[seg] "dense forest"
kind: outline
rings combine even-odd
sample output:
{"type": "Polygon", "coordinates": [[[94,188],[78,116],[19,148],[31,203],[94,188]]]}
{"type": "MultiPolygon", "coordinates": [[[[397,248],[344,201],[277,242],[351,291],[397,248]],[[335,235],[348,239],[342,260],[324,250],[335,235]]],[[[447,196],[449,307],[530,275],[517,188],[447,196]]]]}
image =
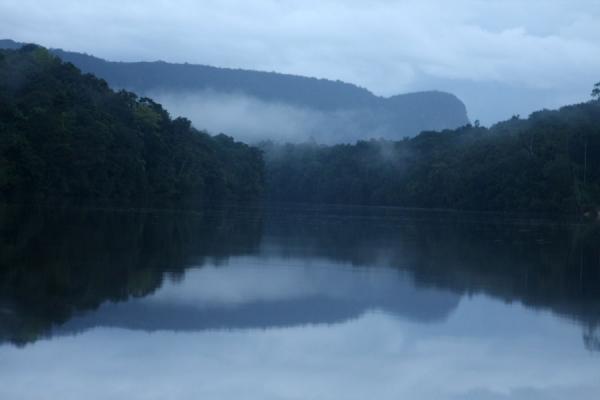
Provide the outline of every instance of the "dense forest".
{"type": "Polygon", "coordinates": [[[251,200],[259,197],[263,186],[263,162],[259,151],[224,135],[212,136],[194,129],[188,120],[181,118],[172,119],[160,105],[147,98],[138,98],[135,94],[124,91],[114,92],[105,81],[88,74],[83,74],[72,64],[63,62],[44,48],[29,45],[16,50],[0,50],[0,194],[7,196],[32,195],[107,198],[129,198],[152,197],[179,198],[190,196],[204,200],[251,200]]]}
{"type": "Polygon", "coordinates": [[[280,144],[266,142],[261,145],[265,153],[267,198],[274,201],[375,205],[491,211],[517,211],[563,213],[586,212],[600,204],[600,101],[594,100],[587,103],[564,107],[556,111],[542,111],[534,113],[527,119],[516,117],[488,128],[468,125],[458,129],[438,132],[424,132],[416,137],[399,141],[375,140],[329,146],[312,143],[298,144],[280,144]]]}

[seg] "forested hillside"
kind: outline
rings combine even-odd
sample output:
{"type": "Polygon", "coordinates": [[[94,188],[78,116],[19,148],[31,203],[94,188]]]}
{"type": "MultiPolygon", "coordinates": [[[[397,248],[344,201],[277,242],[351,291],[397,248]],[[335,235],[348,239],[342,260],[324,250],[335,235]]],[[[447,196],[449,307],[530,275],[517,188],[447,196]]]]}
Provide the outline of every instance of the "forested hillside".
{"type": "Polygon", "coordinates": [[[489,128],[468,125],[462,128],[437,132],[424,132],[414,138],[397,141],[374,140],[358,142],[352,145],[321,146],[316,144],[280,145],[268,142],[261,144],[266,153],[267,198],[277,201],[378,205],[473,210],[553,212],[582,212],[600,205],[600,100],[587,103],[565,107],[557,111],[542,111],[534,113],[527,119],[514,118],[489,128]]]}
{"type": "MultiPolygon", "coordinates": [[[[439,130],[458,127],[469,123],[466,108],[462,101],[452,94],[438,91],[427,91],[384,97],[377,96],[366,89],[344,82],[279,73],[215,67],[206,65],[180,64],[161,62],[112,62],[91,55],[57,49],[50,49],[54,54],[85,72],[106,80],[112,88],[129,90],[141,95],[158,99],[170,112],[177,112],[198,124],[204,119],[203,126],[217,131],[224,126],[229,127],[228,134],[248,140],[257,136],[277,140],[297,138],[302,141],[311,137],[322,143],[352,142],[358,139],[379,138],[399,139],[405,136],[413,136],[424,130],[439,130]],[[262,126],[262,135],[250,129],[250,124],[241,124],[231,127],[230,119],[251,117],[241,112],[250,103],[254,113],[260,113],[260,119],[267,122],[262,126]],[[291,129],[290,126],[272,126],[283,111],[293,115],[301,114],[302,118],[289,123],[298,125],[289,135],[283,135],[282,131],[291,129]],[[223,114],[211,112],[215,97],[223,114]]],[[[9,40],[0,40],[0,48],[17,48],[22,44],[9,40]]]]}
{"type": "Polygon", "coordinates": [[[247,200],[258,198],[262,189],[263,163],[258,150],[223,135],[212,137],[191,127],[190,122],[182,118],[171,119],[162,106],[147,98],[139,98],[133,93],[112,91],[105,81],[88,74],[83,74],[72,64],[63,62],[44,48],[30,45],[17,50],[0,50],[0,194],[7,196],[24,195],[45,195],[112,198],[153,197],[179,198],[191,195],[206,200],[228,199],[247,200]]]}

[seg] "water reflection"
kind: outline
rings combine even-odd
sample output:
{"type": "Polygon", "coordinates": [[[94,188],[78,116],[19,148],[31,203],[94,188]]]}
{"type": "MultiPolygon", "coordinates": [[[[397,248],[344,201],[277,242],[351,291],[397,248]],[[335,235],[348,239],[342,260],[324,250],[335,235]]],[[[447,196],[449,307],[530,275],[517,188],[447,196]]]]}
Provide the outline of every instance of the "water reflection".
{"type": "Polygon", "coordinates": [[[196,212],[1,206],[0,211],[0,398],[123,399],[251,398],[270,399],[320,398],[521,399],[563,398],[594,399],[600,389],[599,349],[600,293],[600,255],[597,245],[600,233],[595,225],[550,224],[540,220],[364,208],[261,209],[233,207],[196,212]]]}
{"type": "Polygon", "coordinates": [[[597,226],[548,224],[541,221],[494,218],[460,214],[413,212],[389,209],[346,208],[270,210],[263,221],[262,211],[254,208],[232,208],[195,212],[3,206],[0,210],[1,243],[0,262],[0,339],[21,345],[45,335],[79,332],[91,327],[108,326],[147,330],[188,330],[288,326],[319,323],[337,323],[357,317],[373,309],[416,321],[442,321],[455,309],[462,294],[484,293],[507,302],[517,301],[571,318],[582,325],[585,346],[592,351],[599,348],[600,294],[600,258],[597,226]]]}
{"type": "Polygon", "coordinates": [[[95,327],[117,327],[150,331],[165,330],[241,329],[282,327],[321,323],[334,324],[357,318],[370,310],[380,310],[393,315],[411,320],[425,322],[443,319],[458,305],[459,295],[446,291],[415,288],[406,277],[394,270],[380,269],[357,270],[322,260],[313,260],[318,266],[292,265],[281,259],[263,259],[260,266],[253,257],[237,257],[230,260],[226,267],[208,267],[188,271],[182,283],[167,283],[153,295],[125,303],[112,303],[103,305],[97,312],[76,318],[56,330],[54,334],[78,331],[95,327]]]}
{"type": "Polygon", "coordinates": [[[175,280],[181,277],[186,267],[205,263],[218,264],[232,255],[255,252],[260,240],[260,218],[254,213],[232,210],[208,213],[200,213],[141,210],[132,211],[106,209],[25,207],[1,206],[0,211],[0,338],[18,344],[30,342],[49,332],[52,326],[65,323],[78,313],[95,309],[105,302],[121,302],[146,296],[162,286],[165,276],[175,280]]]}
{"type": "Polygon", "coordinates": [[[395,209],[343,208],[326,208],[292,213],[284,212],[269,215],[263,245],[268,247],[268,252],[286,257],[322,257],[356,265],[384,265],[407,272],[417,288],[434,288],[448,290],[461,295],[485,294],[505,302],[520,302],[532,308],[548,310],[581,324],[584,330],[584,342],[589,350],[595,350],[600,334],[600,226],[592,224],[552,223],[543,219],[521,218],[458,213],[405,211],[395,209]]]}

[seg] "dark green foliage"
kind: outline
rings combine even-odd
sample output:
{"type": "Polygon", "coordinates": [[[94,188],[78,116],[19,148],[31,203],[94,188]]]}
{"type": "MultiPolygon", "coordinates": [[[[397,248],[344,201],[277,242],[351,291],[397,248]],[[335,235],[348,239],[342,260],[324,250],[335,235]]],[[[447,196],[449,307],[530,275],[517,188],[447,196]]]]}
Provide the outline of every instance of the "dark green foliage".
{"type": "Polygon", "coordinates": [[[262,160],[259,150],[223,137],[215,138],[191,128],[189,120],[179,118],[172,120],[160,105],[147,98],[139,98],[129,91],[113,92],[104,81],[87,74],[83,76],[73,64],[63,63],[45,49],[29,44],[17,51],[5,50],[0,52],[0,193],[4,195],[31,194],[90,197],[123,198],[155,196],[174,198],[193,196],[207,200],[237,199],[244,200],[257,198],[262,188],[262,160]]]}
{"type": "Polygon", "coordinates": [[[262,144],[266,157],[268,199],[282,201],[401,206],[425,208],[445,208],[469,210],[562,212],[579,212],[594,208],[600,204],[600,104],[596,101],[563,108],[557,111],[543,111],[532,114],[526,121],[516,117],[489,128],[467,126],[456,130],[439,132],[424,132],[414,138],[401,141],[362,141],[352,145],[321,146],[314,144],[286,145],[262,144]]]}

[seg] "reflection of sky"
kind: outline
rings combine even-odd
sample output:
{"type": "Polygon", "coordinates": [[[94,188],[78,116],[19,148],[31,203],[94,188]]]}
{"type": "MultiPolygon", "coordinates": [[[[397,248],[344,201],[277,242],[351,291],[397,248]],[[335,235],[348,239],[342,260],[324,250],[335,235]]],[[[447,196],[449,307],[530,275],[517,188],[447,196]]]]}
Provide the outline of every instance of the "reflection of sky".
{"type": "Polygon", "coordinates": [[[190,399],[194,398],[239,399],[476,399],[596,399],[600,389],[600,358],[582,348],[581,329],[547,313],[533,312],[519,305],[502,304],[482,296],[463,298],[456,310],[441,324],[419,324],[378,312],[370,312],[357,319],[334,325],[314,325],[272,329],[216,330],[193,332],[158,331],[153,333],[107,328],[92,329],[80,335],[59,337],[40,341],[21,349],[8,345],[0,346],[0,398],[13,400],[46,399],[190,399]]]}

